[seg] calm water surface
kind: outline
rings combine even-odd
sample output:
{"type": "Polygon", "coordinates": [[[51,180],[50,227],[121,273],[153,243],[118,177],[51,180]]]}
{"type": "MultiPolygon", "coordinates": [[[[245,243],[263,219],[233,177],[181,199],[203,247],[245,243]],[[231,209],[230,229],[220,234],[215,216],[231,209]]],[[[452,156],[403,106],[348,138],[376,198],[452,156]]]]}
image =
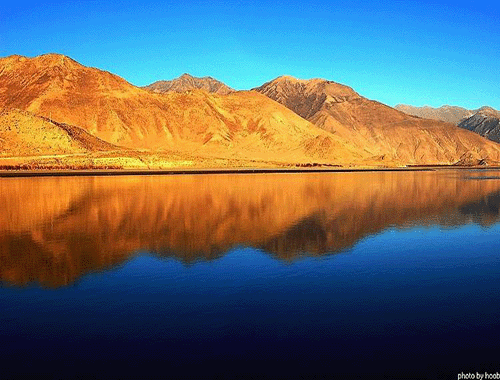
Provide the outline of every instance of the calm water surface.
{"type": "Polygon", "coordinates": [[[0,378],[49,373],[58,379],[91,375],[97,378],[152,377],[173,378],[181,376],[203,378],[218,374],[262,374],[274,378],[352,373],[358,377],[385,374],[395,378],[456,378],[460,372],[500,372],[500,173],[492,171],[464,171],[351,173],[33,178],[0,178],[0,378]]]}

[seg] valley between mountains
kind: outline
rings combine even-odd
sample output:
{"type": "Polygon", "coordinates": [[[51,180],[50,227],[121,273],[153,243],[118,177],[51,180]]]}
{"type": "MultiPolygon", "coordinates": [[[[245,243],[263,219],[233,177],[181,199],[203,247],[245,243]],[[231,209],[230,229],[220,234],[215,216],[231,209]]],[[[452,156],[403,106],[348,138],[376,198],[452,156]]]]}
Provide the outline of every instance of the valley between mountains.
{"type": "Polygon", "coordinates": [[[482,136],[471,127],[460,127],[450,122],[414,116],[362,96],[350,87],[323,79],[302,80],[284,75],[249,91],[237,91],[211,77],[198,78],[185,74],[173,81],[160,81],[145,87],[138,87],[111,73],[82,65],[68,57],[56,53],[31,58],[14,55],[0,59],[0,168],[5,169],[109,169],[250,168],[353,167],[404,167],[410,165],[498,165],[500,161],[500,145],[482,136]]]}

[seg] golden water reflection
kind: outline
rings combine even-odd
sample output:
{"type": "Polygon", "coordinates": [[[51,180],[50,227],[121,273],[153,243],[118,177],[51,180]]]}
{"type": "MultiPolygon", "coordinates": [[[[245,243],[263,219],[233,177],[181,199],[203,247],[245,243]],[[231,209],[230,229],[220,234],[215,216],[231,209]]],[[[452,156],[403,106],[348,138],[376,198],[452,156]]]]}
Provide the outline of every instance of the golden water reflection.
{"type": "Polygon", "coordinates": [[[432,172],[386,172],[295,174],[213,175],[19,178],[0,178],[0,280],[18,286],[35,281],[45,286],[54,287],[69,284],[88,272],[109,268],[124,261],[141,249],[166,257],[175,257],[185,262],[218,258],[234,246],[242,245],[260,248],[280,259],[293,260],[302,254],[319,255],[335,253],[350,247],[366,236],[378,233],[391,226],[404,227],[416,224],[454,226],[473,222],[488,226],[498,221],[500,197],[500,180],[480,172],[459,170],[432,172]]]}

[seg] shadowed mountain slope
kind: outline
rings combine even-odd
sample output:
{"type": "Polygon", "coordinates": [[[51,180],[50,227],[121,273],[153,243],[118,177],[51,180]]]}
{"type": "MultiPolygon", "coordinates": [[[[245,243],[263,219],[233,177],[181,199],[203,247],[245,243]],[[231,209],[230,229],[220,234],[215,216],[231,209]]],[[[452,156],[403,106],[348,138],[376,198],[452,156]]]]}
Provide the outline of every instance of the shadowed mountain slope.
{"type": "Polygon", "coordinates": [[[419,107],[409,105],[399,104],[393,107],[398,110],[407,114],[423,118],[442,121],[451,123],[457,125],[461,121],[471,116],[475,112],[461,107],[454,106],[444,105],[438,108],[430,107],[429,106],[419,107]]]}
{"type": "Polygon", "coordinates": [[[349,87],[333,82],[320,79],[300,80],[285,75],[269,82],[255,90],[284,105],[321,128],[351,142],[354,146],[372,157],[373,161],[385,161],[409,164],[439,164],[495,162],[500,161],[500,146],[476,135],[448,123],[413,117],[383,104],[362,97],[349,87]]]}
{"type": "Polygon", "coordinates": [[[254,91],[243,91],[222,96],[198,90],[181,93],[171,92],[159,94],[136,87],[116,75],[93,68],[86,67],[65,56],[50,54],[32,58],[13,56],[0,59],[0,107],[26,110],[62,123],[80,126],[99,138],[114,144],[131,148],[164,149],[208,155],[214,157],[247,158],[288,163],[315,162],[319,160],[325,162],[350,163],[364,157],[364,153],[352,148],[349,143],[318,128],[281,105],[254,91]]]}
{"type": "Polygon", "coordinates": [[[201,77],[203,78],[194,77],[188,74],[184,74],[175,79],[167,81],[158,81],[144,87],[144,88],[152,91],[161,93],[170,91],[179,92],[184,92],[195,89],[202,89],[208,92],[223,95],[228,94],[235,91],[233,89],[221,82],[211,77],[201,77]]]}
{"type": "Polygon", "coordinates": [[[500,112],[490,107],[481,107],[475,114],[470,117],[466,119],[461,121],[458,125],[460,127],[472,131],[493,141],[500,142],[500,112]]]}

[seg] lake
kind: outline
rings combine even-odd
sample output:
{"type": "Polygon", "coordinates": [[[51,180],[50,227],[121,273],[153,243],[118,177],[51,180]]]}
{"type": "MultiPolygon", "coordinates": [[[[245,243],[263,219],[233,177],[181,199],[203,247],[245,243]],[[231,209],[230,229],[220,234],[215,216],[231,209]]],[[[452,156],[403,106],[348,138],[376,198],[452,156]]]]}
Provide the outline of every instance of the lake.
{"type": "Polygon", "coordinates": [[[456,378],[461,373],[500,373],[500,172],[481,170],[443,170],[435,171],[272,174],[0,178],[0,378],[53,374],[54,378],[89,377],[99,378],[150,377],[154,375],[162,378],[261,375],[272,378],[350,374],[362,378],[383,374],[396,378],[456,378]]]}

